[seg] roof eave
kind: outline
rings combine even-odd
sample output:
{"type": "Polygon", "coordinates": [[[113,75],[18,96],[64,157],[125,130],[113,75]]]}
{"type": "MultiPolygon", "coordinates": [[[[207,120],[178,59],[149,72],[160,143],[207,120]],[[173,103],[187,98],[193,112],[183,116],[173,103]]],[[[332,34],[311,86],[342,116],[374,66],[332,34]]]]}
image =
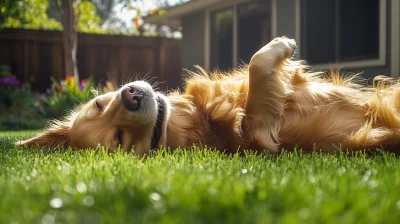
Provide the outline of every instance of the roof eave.
{"type": "Polygon", "coordinates": [[[167,12],[162,15],[151,15],[143,18],[144,22],[147,23],[157,24],[164,25],[180,25],[181,23],[181,17],[190,13],[204,9],[224,1],[226,0],[206,0],[208,1],[200,0],[193,0],[178,6],[170,8],[167,12]]]}

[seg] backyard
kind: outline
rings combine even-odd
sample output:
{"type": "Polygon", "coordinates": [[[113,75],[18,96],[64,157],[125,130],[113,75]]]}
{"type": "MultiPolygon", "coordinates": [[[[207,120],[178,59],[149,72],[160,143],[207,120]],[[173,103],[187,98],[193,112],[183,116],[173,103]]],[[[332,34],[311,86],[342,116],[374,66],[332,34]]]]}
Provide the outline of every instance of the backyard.
{"type": "Polygon", "coordinates": [[[86,151],[46,152],[16,147],[14,143],[18,139],[24,139],[33,135],[36,131],[0,132],[0,223],[200,223],[297,223],[302,222],[335,223],[396,223],[400,218],[400,157],[381,152],[374,155],[367,155],[362,153],[333,155],[315,153],[306,155],[299,152],[289,153],[284,152],[280,156],[247,154],[242,156],[237,154],[229,155],[203,148],[178,149],[174,151],[159,150],[146,157],[139,157],[133,154],[122,152],[111,154],[100,148],[86,151]]]}
{"type": "MultiPolygon", "coordinates": [[[[249,62],[252,55],[274,37],[287,36],[298,41],[297,56],[311,63],[318,70],[329,70],[331,62],[350,74],[364,72],[359,78],[371,81],[375,75],[386,74],[398,80],[400,51],[399,36],[400,2],[395,0],[312,1],[244,0],[42,0],[5,0],[0,3],[0,224],[45,223],[285,223],[400,223],[400,156],[381,150],[370,152],[304,153],[299,149],[285,149],[278,155],[249,152],[231,154],[211,148],[195,146],[175,149],[154,149],[144,156],[118,149],[114,154],[102,146],[81,150],[74,148],[34,148],[17,146],[18,141],[27,139],[43,131],[50,120],[62,119],[74,109],[99,95],[108,93],[131,81],[147,80],[156,90],[166,94],[174,90],[184,90],[184,81],[197,64],[207,71],[217,70],[228,71],[249,62]]],[[[95,100],[96,111],[102,112],[104,108],[95,100]]],[[[118,130],[116,136],[121,144],[122,131],[118,130]]],[[[217,139],[232,140],[222,133],[217,139]]],[[[163,108],[158,100],[157,113],[163,108]]]]}

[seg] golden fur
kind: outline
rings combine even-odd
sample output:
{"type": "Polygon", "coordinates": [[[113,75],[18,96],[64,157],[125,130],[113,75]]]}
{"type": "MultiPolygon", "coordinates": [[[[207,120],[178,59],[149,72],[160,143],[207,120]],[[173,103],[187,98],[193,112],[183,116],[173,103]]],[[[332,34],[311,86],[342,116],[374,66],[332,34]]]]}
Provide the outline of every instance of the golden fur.
{"type": "MultiPolygon", "coordinates": [[[[283,37],[275,39],[256,53],[248,66],[244,66],[227,73],[217,71],[210,74],[198,66],[198,72],[190,72],[191,76],[186,82],[185,92],[174,91],[164,98],[166,102],[165,117],[162,127],[162,136],[158,145],[172,148],[203,145],[233,152],[249,149],[278,153],[282,147],[289,150],[295,147],[308,151],[316,150],[326,151],[375,149],[381,147],[387,150],[400,151],[400,84],[384,77],[377,77],[372,88],[367,88],[353,82],[355,76],[345,77],[333,70],[327,74],[311,72],[303,62],[290,60],[296,46],[294,40],[283,37]]],[[[70,146],[81,148],[94,147],[99,144],[109,146],[111,151],[115,150],[118,144],[115,140],[116,130],[124,130],[122,147],[125,151],[133,148],[138,153],[145,153],[149,151],[150,139],[156,120],[143,114],[134,116],[124,109],[119,100],[120,91],[115,91],[98,97],[71,114],[66,120],[53,123],[44,133],[21,143],[23,145],[37,145],[41,147],[70,146]],[[99,114],[93,104],[100,100],[104,106],[104,110],[99,114]]]]}

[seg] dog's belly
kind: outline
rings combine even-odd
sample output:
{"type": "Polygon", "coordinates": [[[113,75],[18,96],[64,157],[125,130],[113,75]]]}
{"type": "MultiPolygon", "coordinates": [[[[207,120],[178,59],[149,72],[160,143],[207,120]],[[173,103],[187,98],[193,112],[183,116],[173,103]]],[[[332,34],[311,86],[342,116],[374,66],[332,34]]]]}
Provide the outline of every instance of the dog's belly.
{"type": "Polygon", "coordinates": [[[307,151],[317,149],[319,150],[330,151],[334,150],[346,145],[348,138],[355,133],[364,125],[367,120],[365,113],[365,109],[361,106],[356,105],[343,101],[332,101],[325,104],[315,105],[310,104],[310,102],[302,102],[302,104],[295,102],[290,106],[285,109],[282,119],[282,125],[279,134],[281,146],[289,150],[293,149],[293,146],[307,151]]]}

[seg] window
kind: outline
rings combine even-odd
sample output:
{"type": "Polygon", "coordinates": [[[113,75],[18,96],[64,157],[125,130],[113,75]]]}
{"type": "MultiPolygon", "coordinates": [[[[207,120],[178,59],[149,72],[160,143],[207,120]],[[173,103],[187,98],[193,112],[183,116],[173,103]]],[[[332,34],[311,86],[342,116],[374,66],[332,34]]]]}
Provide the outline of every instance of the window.
{"type": "Polygon", "coordinates": [[[225,9],[218,11],[212,13],[211,24],[212,22],[211,38],[212,42],[211,43],[211,67],[218,67],[221,69],[228,69],[232,67],[232,60],[233,48],[232,50],[233,42],[233,11],[230,7],[230,9],[225,9]]]}
{"type": "Polygon", "coordinates": [[[379,59],[380,55],[380,23],[381,1],[377,0],[301,0],[301,35],[302,45],[301,49],[302,57],[311,64],[319,64],[339,62],[345,62],[374,59],[379,59]]]}
{"type": "Polygon", "coordinates": [[[263,46],[267,44],[271,37],[270,29],[269,8],[268,1],[259,1],[246,4],[239,5],[237,9],[238,9],[238,55],[239,63],[242,62],[249,63],[250,60],[253,54],[257,51],[263,46]]]}
{"type": "Polygon", "coordinates": [[[271,7],[270,0],[258,0],[240,4],[229,3],[230,5],[221,9],[213,10],[209,13],[210,31],[210,48],[209,53],[210,67],[225,70],[235,67],[243,62],[248,63],[255,52],[264,45],[268,43],[271,38],[270,5],[271,7]]]}

